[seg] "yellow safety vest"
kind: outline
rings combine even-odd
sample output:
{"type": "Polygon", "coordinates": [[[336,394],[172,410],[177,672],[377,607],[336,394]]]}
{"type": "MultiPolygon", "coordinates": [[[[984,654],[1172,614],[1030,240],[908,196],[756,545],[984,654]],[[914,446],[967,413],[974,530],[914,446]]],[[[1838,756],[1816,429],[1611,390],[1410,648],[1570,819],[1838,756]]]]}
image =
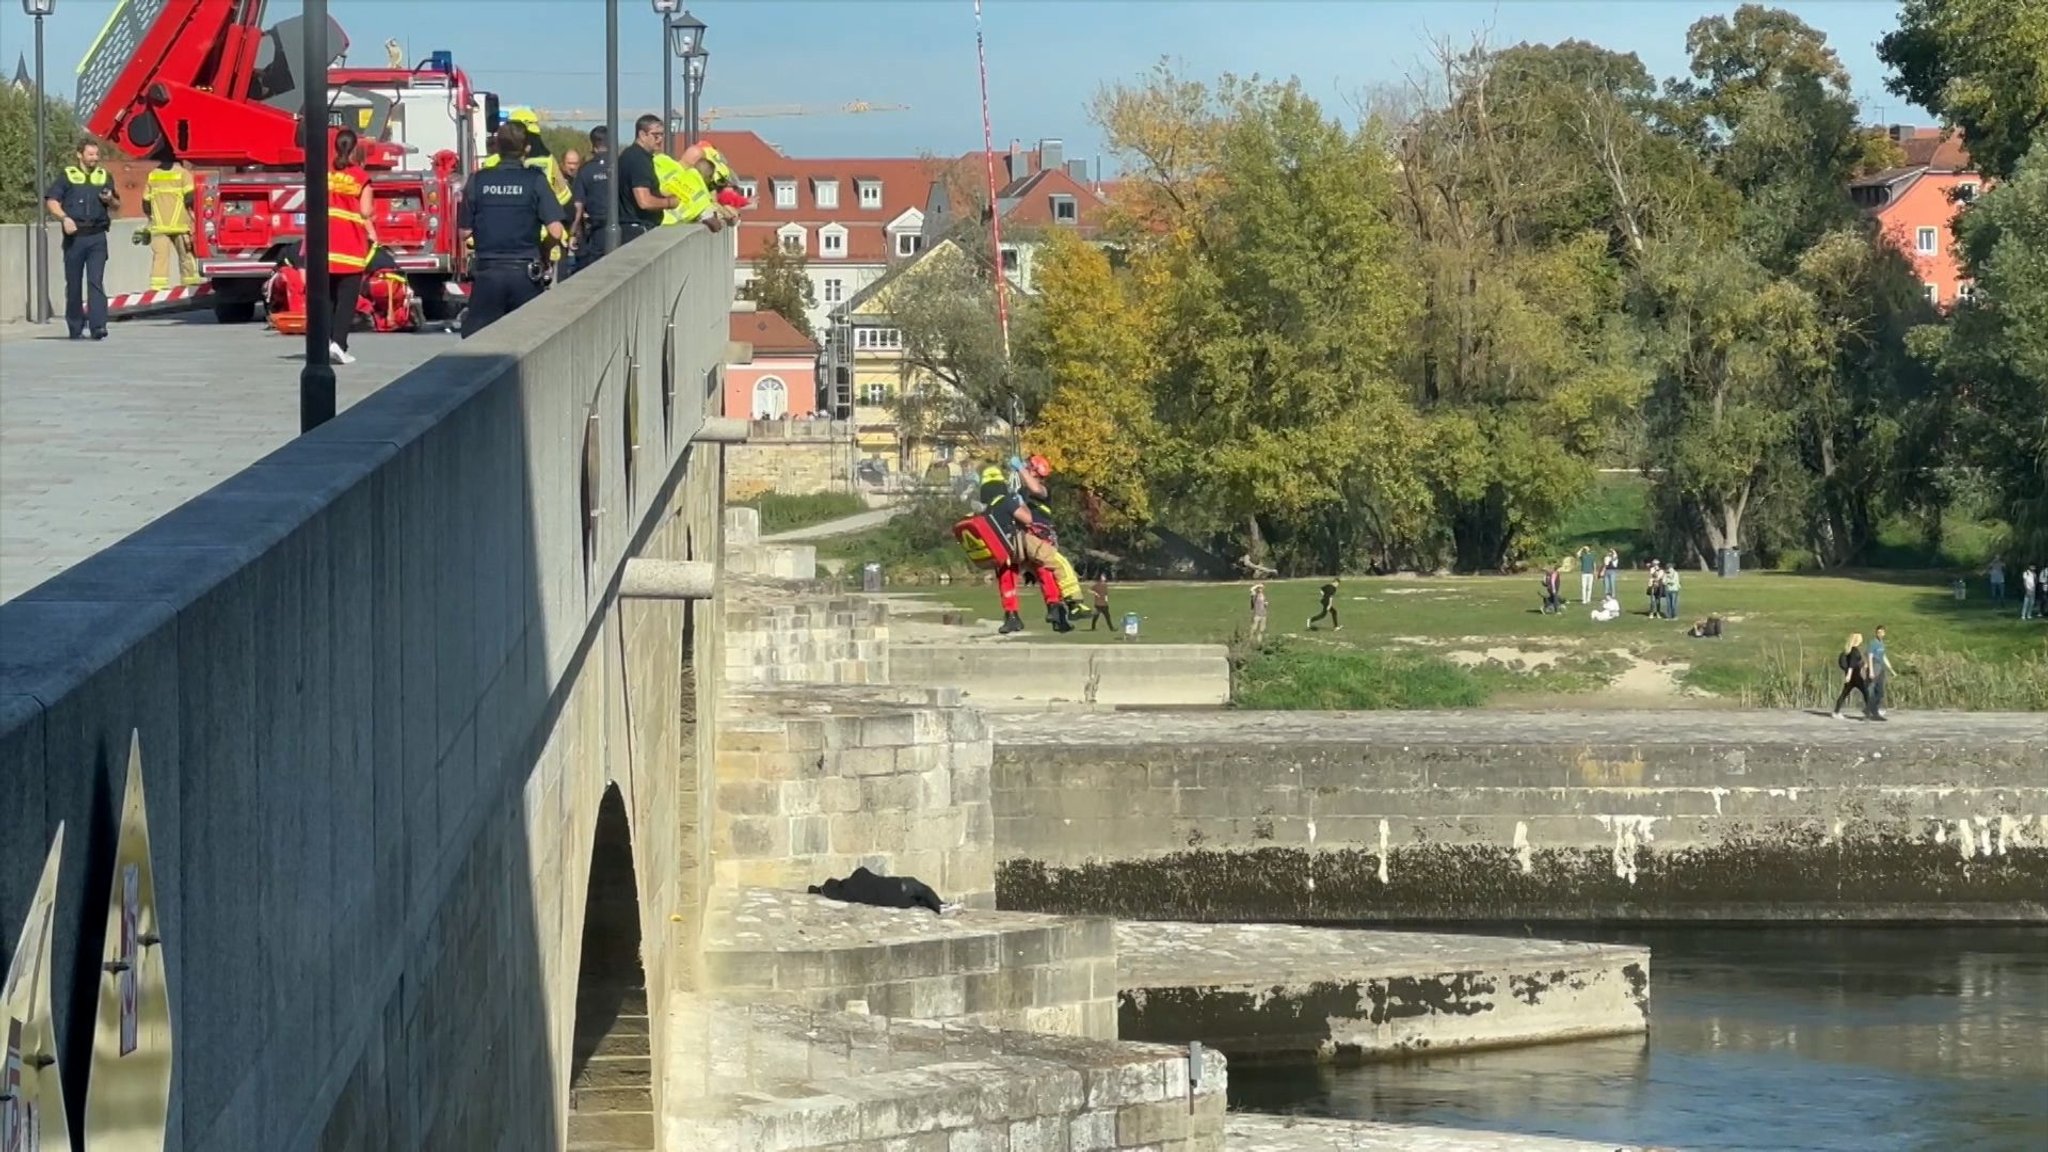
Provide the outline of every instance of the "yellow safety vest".
{"type": "Polygon", "coordinates": [[[151,232],[166,235],[189,234],[193,228],[187,201],[195,188],[191,175],[182,168],[160,168],[150,172],[146,180],[146,196],[151,232]]]}
{"type": "Polygon", "coordinates": [[[104,186],[109,182],[107,168],[96,168],[91,173],[74,166],[67,166],[64,170],[67,181],[74,185],[85,185],[104,186]]]}
{"type": "Polygon", "coordinates": [[[664,211],[664,225],[694,222],[715,206],[715,200],[702,174],[693,166],[683,166],[679,161],[665,153],[657,153],[653,158],[659,189],[662,194],[677,198],[678,207],[664,211]]]}

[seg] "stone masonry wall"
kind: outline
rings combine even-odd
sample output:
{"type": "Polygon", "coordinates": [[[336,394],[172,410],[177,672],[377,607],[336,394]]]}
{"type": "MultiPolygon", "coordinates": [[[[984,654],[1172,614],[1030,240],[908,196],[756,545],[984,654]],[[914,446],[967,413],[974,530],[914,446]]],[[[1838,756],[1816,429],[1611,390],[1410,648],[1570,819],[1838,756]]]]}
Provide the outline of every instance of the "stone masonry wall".
{"type": "Polygon", "coordinates": [[[787,496],[853,491],[852,467],[854,454],[850,440],[808,439],[761,439],[762,422],[754,422],[751,442],[727,449],[726,499],[747,500],[768,491],[787,496]]]}
{"type": "Polygon", "coordinates": [[[854,597],[799,599],[774,591],[766,583],[734,581],[725,618],[725,680],[733,688],[784,684],[885,684],[889,682],[887,609],[881,602],[854,597]]]}
{"type": "Polygon", "coordinates": [[[2043,919],[2048,908],[2048,716],[1899,716],[1889,725],[1842,726],[1797,714],[1165,714],[1073,716],[1058,726],[998,719],[994,782],[1001,907],[1146,918],[1326,921],[1509,919],[2043,919]]]}
{"type": "Polygon", "coordinates": [[[828,697],[791,687],[728,695],[717,753],[717,792],[712,835],[718,885],[802,889],[865,864],[876,872],[922,878],[948,899],[977,907],[994,907],[993,823],[989,801],[990,741],[985,719],[941,690],[836,688],[828,697]]]}

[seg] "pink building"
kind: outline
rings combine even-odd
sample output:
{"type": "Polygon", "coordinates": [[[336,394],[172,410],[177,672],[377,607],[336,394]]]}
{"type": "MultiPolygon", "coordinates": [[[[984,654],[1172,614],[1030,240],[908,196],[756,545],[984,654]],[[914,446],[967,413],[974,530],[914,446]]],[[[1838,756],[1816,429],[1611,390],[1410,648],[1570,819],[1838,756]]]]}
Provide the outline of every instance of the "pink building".
{"type": "Polygon", "coordinates": [[[731,365],[727,370],[724,394],[724,416],[752,419],[771,419],[808,416],[818,409],[816,372],[820,348],[777,312],[734,312],[730,318],[730,340],[753,346],[752,363],[731,365]]]}

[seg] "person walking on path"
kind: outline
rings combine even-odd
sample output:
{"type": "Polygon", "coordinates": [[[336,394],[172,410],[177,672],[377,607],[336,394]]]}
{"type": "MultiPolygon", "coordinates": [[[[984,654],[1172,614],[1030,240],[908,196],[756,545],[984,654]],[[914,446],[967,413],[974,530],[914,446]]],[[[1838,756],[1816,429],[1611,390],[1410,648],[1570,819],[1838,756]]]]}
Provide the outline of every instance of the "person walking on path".
{"type": "Polygon", "coordinates": [[[1590,547],[1582,545],[1577,552],[1580,587],[1579,603],[1584,606],[1592,601],[1597,560],[1590,547]]]}
{"type": "Polygon", "coordinates": [[[1987,570],[1992,605],[1995,609],[2003,606],[2005,601],[2006,578],[2005,567],[2001,556],[1994,556],[1987,570]]]}
{"type": "Polygon", "coordinates": [[[1314,631],[1321,620],[1327,617],[1332,621],[1332,631],[1341,631],[1342,627],[1336,603],[1341,581],[1341,577],[1335,577],[1320,588],[1321,601],[1318,613],[1307,621],[1307,630],[1314,631]]]}
{"type": "Polygon", "coordinates": [[[1889,720],[1885,709],[1889,677],[1892,669],[1887,656],[1886,629],[1882,624],[1875,628],[1867,650],[1866,657],[1868,684],[1866,718],[1881,721],[1889,720]]]}
{"type": "MultiPolygon", "coordinates": [[[[1091,617],[1089,631],[1095,631],[1099,622],[1109,619],[1110,609],[1110,589],[1106,574],[1099,574],[1091,587],[1094,613],[1091,617]]],[[[1114,633],[1115,627],[1113,622],[1109,625],[1114,633]]]]}
{"type": "Polygon", "coordinates": [[[2020,620],[2034,619],[2034,606],[2038,576],[2035,568],[2030,565],[2022,572],[2020,600],[2020,620]]]}
{"type": "Polygon", "coordinates": [[[1837,664],[1843,675],[1842,687],[1831,713],[1835,719],[1845,719],[1842,709],[1853,691],[1861,697],[1864,710],[1867,714],[1872,708],[1868,689],[1866,656],[1862,648],[1863,638],[1860,633],[1851,633],[1848,638],[1844,649],[1838,657],[1837,664]]]}
{"type": "Polygon", "coordinates": [[[1264,583],[1254,583],[1250,590],[1251,627],[1250,636],[1251,643],[1263,643],[1266,631],[1269,605],[1264,583]]]}

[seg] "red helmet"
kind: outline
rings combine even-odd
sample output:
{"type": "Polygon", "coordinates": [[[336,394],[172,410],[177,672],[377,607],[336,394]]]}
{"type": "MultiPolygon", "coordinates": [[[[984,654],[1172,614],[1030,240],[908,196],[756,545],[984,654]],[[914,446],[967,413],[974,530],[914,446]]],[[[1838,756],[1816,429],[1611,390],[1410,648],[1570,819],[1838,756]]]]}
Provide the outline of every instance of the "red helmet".
{"type": "Polygon", "coordinates": [[[1052,467],[1048,459],[1042,455],[1032,455],[1026,462],[1027,470],[1040,478],[1049,477],[1052,473],[1052,467]]]}

